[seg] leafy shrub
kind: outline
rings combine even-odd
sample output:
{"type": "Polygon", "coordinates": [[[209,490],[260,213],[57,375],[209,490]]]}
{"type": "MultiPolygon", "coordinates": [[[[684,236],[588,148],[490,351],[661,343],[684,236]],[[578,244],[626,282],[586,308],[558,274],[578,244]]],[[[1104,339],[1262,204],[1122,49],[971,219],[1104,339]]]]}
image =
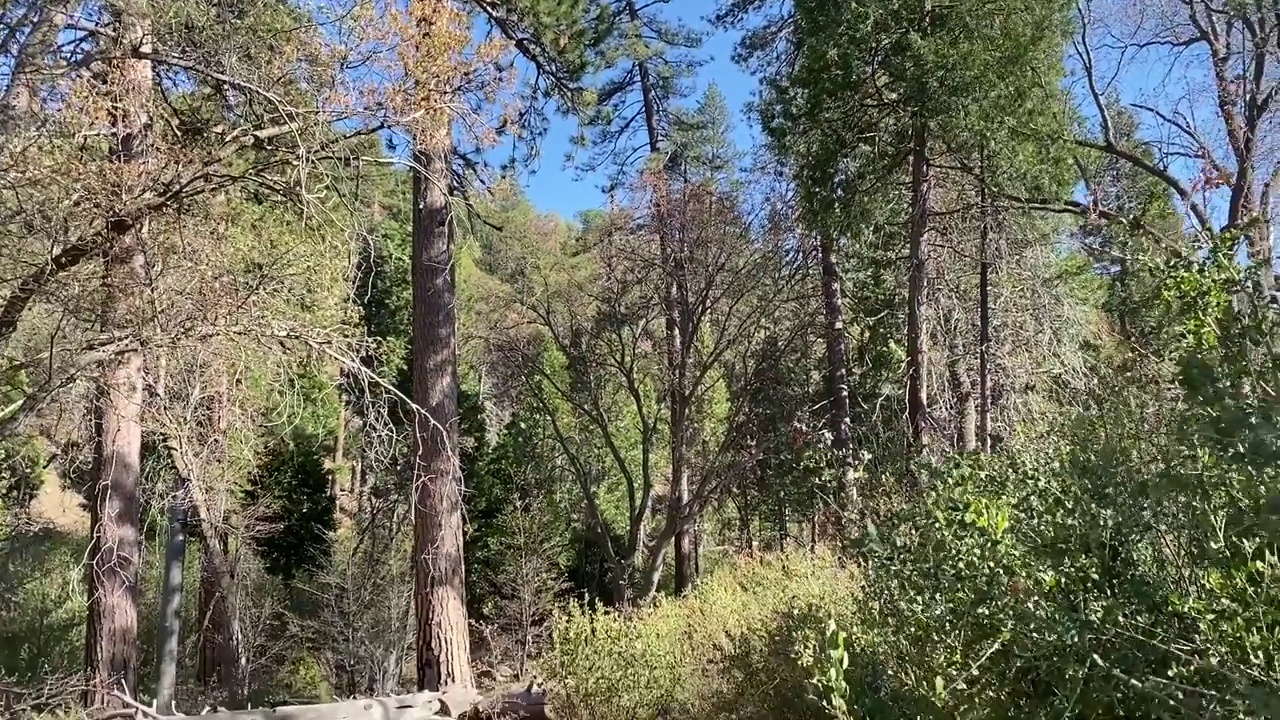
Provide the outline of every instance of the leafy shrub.
{"type": "Polygon", "coordinates": [[[1276,402],[1241,398],[1237,390],[1244,382],[1229,363],[1202,353],[1180,367],[1184,390],[1159,396],[1109,389],[1093,411],[1065,430],[1061,449],[1054,454],[962,460],[938,471],[927,495],[888,524],[867,548],[867,602],[855,621],[846,626],[853,655],[869,656],[887,671],[874,683],[857,674],[868,662],[851,662],[843,701],[868,717],[1273,717],[1280,707],[1280,555],[1277,551],[1280,481],[1276,402]]]}
{"type": "Polygon", "coordinates": [[[0,514],[19,513],[25,511],[42,485],[45,461],[44,455],[37,442],[23,436],[0,439],[0,514]]]}
{"type": "Polygon", "coordinates": [[[85,543],[83,538],[63,535],[53,530],[43,530],[36,534],[16,531],[0,542],[0,551],[6,559],[0,567],[0,675],[24,683],[58,674],[72,674],[80,670],[83,659],[84,625],[84,573],[82,565],[85,543]]]}
{"type": "Polygon", "coordinates": [[[743,560],[721,566],[685,598],[660,600],[648,608],[627,612],[570,608],[557,620],[552,648],[539,667],[554,691],[552,701],[561,718],[610,719],[744,717],[819,717],[819,705],[808,697],[801,657],[829,618],[847,618],[859,590],[854,574],[829,560],[789,555],[743,560]]]}

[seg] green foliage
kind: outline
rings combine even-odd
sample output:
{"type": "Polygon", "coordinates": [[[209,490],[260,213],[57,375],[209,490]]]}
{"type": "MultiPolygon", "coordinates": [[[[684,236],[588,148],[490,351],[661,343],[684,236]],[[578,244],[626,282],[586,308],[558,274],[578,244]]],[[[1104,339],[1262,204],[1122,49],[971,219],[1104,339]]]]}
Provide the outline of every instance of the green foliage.
{"type": "Polygon", "coordinates": [[[255,473],[251,476],[244,494],[244,501],[262,527],[251,534],[251,538],[268,573],[290,582],[300,575],[321,568],[327,557],[334,529],[334,500],[331,490],[331,478],[325,466],[325,459],[317,442],[304,434],[287,441],[279,441],[267,451],[255,473]]]}
{"type": "MultiPolygon", "coordinates": [[[[20,436],[0,439],[0,519],[5,513],[18,512],[25,510],[43,483],[46,462],[45,457],[39,442],[32,438],[20,436]]],[[[0,540],[4,531],[0,530],[0,540]]]]}
{"type": "Polygon", "coordinates": [[[595,150],[586,165],[591,170],[606,170],[607,188],[616,189],[628,173],[654,160],[650,154],[666,146],[680,131],[675,105],[690,94],[693,74],[704,61],[692,52],[702,46],[704,35],[679,19],[666,16],[661,10],[661,4],[638,2],[634,0],[607,0],[603,35],[592,56],[592,70],[598,81],[592,89],[596,104],[576,144],[595,150]]]}
{"type": "Polygon", "coordinates": [[[835,720],[845,720],[854,717],[848,706],[848,699],[851,695],[846,675],[849,671],[850,659],[846,645],[847,635],[832,618],[826,625],[823,640],[817,652],[804,656],[804,662],[813,671],[813,675],[809,680],[814,699],[821,703],[825,711],[835,720]]]}
{"type": "MultiPolygon", "coordinates": [[[[1065,419],[1052,452],[957,459],[937,470],[927,494],[868,536],[866,603],[845,630],[850,661],[843,698],[848,708],[876,717],[1267,717],[1274,712],[1280,678],[1280,626],[1275,621],[1280,589],[1274,499],[1280,492],[1275,431],[1280,405],[1256,380],[1276,372],[1274,349],[1257,341],[1274,333],[1272,317],[1238,309],[1247,286],[1238,266],[1210,253],[1193,262],[1179,263],[1160,275],[1166,306],[1150,310],[1166,318],[1171,363],[1096,370],[1105,380],[1083,415],[1065,419]],[[884,672],[867,677],[866,667],[883,667],[884,672]]],[[[836,704],[838,682],[823,685],[824,698],[836,704]]],[[[836,661],[828,659],[816,667],[827,673],[836,661]]]]}
{"type": "Polygon", "coordinates": [[[0,550],[5,560],[0,566],[0,660],[0,677],[29,682],[42,678],[70,675],[78,671],[83,660],[84,623],[84,573],[82,567],[85,538],[64,536],[53,530],[33,534],[24,532],[0,533],[0,550]]]}
{"type": "Polygon", "coordinates": [[[557,622],[553,647],[539,668],[557,690],[553,700],[560,717],[609,719],[821,717],[816,704],[807,696],[807,670],[798,659],[829,617],[847,617],[859,591],[855,576],[827,559],[784,555],[727,564],[702,581],[689,596],[676,600],[661,600],[652,607],[627,613],[570,609],[557,622]]]}
{"type": "Polygon", "coordinates": [[[743,154],[732,143],[733,120],[732,112],[718,86],[712,82],[704,92],[692,110],[678,115],[672,138],[672,164],[684,175],[696,180],[709,180],[717,184],[734,175],[743,154]]]}

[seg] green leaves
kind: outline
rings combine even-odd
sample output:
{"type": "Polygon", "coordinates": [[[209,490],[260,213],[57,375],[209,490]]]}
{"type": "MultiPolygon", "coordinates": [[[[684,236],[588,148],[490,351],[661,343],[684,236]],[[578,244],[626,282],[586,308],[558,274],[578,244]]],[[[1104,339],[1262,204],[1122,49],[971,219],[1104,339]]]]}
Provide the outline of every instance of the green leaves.
{"type": "Polygon", "coordinates": [[[846,674],[850,667],[850,657],[846,647],[847,634],[841,630],[834,618],[827,621],[821,646],[817,655],[805,659],[813,675],[808,681],[813,693],[811,697],[817,701],[833,720],[849,720],[861,716],[851,709],[849,703],[850,687],[846,680],[846,674]]]}

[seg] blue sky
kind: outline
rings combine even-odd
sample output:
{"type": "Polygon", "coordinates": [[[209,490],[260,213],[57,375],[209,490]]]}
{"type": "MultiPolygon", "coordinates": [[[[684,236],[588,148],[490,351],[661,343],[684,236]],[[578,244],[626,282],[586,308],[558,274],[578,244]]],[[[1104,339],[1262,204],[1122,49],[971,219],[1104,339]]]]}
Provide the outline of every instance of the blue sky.
{"type": "MultiPolygon", "coordinates": [[[[584,210],[602,206],[605,197],[600,190],[602,178],[595,176],[580,177],[578,172],[563,161],[571,148],[570,140],[576,127],[572,120],[555,118],[542,144],[538,164],[522,175],[527,194],[535,207],[544,212],[554,212],[569,220],[584,210]]],[[[701,51],[707,62],[699,71],[695,98],[712,81],[719,86],[731,108],[737,111],[734,139],[744,150],[752,145],[754,123],[743,112],[743,106],[752,98],[757,83],[731,61],[731,54],[738,35],[712,31],[701,51]]],[[[667,8],[668,14],[677,14],[687,23],[699,29],[711,30],[704,19],[715,10],[716,0],[674,0],[667,8]]]]}

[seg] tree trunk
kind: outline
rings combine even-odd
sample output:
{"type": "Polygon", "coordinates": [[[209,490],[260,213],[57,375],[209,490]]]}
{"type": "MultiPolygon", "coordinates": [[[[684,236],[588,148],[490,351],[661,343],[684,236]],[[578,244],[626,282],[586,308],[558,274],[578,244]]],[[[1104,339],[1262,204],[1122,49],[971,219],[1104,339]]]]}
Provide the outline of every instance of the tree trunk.
{"type": "Polygon", "coordinates": [[[974,399],[971,382],[960,342],[952,337],[948,351],[948,373],[956,409],[956,425],[955,450],[967,453],[977,450],[977,428],[974,399]]]}
{"type": "Polygon", "coordinates": [[[174,491],[169,500],[169,524],[164,561],[161,606],[161,627],[158,641],[157,662],[156,708],[159,714],[170,715],[174,713],[174,701],[180,653],[180,637],[183,582],[187,540],[186,530],[187,520],[187,503],[184,479],[180,476],[176,479],[174,491]]]}
{"type": "Polygon", "coordinates": [[[930,170],[927,154],[927,138],[923,122],[917,119],[913,124],[913,141],[911,165],[911,220],[909,238],[908,304],[907,311],[907,403],[913,453],[918,456],[926,453],[929,442],[929,420],[927,378],[928,339],[924,325],[923,315],[926,304],[926,284],[928,251],[927,238],[930,216],[929,202],[931,185],[930,170]]]}
{"type": "Polygon", "coordinates": [[[737,512],[739,544],[740,552],[750,555],[755,553],[755,542],[752,529],[752,521],[751,506],[746,498],[738,498],[735,504],[737,512]]]}
{"type": "Polygon", "coordinates": [[[847,349],[842,296],[835,238],[829,233],[823,232],[819,243],[824,319],[826,360],[827,364],[828,415],[832,451],[836,473],[833,497],[830,501],[835,505],[833,519],[838,522],[849,498],[851,477],[853,468],[852,458],[847,349]]]}
{"type": "Polygon", "coordinates": [[[690,331],[684,306],[684,250],[675,223],[683,219],[676,216],[670,203],[668,177],[664,174],[659,180],[657,218],[664,270],[664,307],[665,317],[670,443],[671,482],[669,500],[676,524],[674,530],[675,594],[680,595],[690,591],[696,579],[695,553],[692,531],[698,517],[690,505],[688,460],[691,443],[690,411],[692,398],[688,383],[688,353],[691,346],[690,331]]]}
{"type": "MultiPolygon", "coordinates": [[[[143,354],[136,350],[119,354],[104,364],[99,390],[94,466],[94,502],[91,510],[92,536],[88,568],[90,573],[86,641],[86,663],[90,684],[85,697],[86,706],[121,706],[109,693],[115,689],[135,694],[138,657],[137,619],[138,561],[140,553],[138,489],[142,447],[143,354]]],[[[107,251],[104,272],[103,330],[108,334],[127,334],[138,326],[144,305],[145,261],[143,248],[145,225],[114,218],[107,220],[112,241],[107,251]]],[[[113,158],[121,167],[122,196],[131,193],[129,175],[142,158],[151,90],[151,63],[145,60],[125,59],[113,61],[110,72],[113,94],[112,125],[116,137],[113,158]]],[[[119,44],[126,48],[149,47],[149,19],[121,7],[113,7],[119,44]]]]}
{"type": "Polygon", "coordinates": [[[789,535],[787,506],[785,498],[781,498],[778,503],[775,519],[775,528],[777,539],[777,552],[783,552],[786,550],[786,545],[789,535]]]}
{"type": "Polygon", "coordinates": [[[342,491],[342,477],[350,469],[346,467],[345,444],[347,429],[347,396],[345,392],[340,392],[332,464],[330,492],[334,500],[335,512],[338,512],[339,501],[342,491]]]}
{"type": "Polygon", "coordinates": [[[693,542],[694,570],[694,578],[701,577],[701,563],[703,544],[703,539],[701,531],[701,523],[700,521],[692,528],[693,542]]]}
{"type": "Polygon", "coordinates": [[[412,397],[425,414],[415,414],[412,473],[414,504],[415,610],[417,642],[417,689],[436,690],[446,687],[473,687],[464,581],[462,481],[458,456],[458,385],[456,361],[456,311],[453,266],[453,233],[447,191],[450,174],[451,135],[448,117],[436,118],[434,128],[416,138],[412,251],[412,397]]]}
{"type": "MultiPolygon", "coordinates": [[[[692,527],[696,520],[689,504],[689,491],[687,457],[688,416],[686,404],[680,399],[672,402],[672,431],[671,452],[672,476],[671,503],[676,525],[674,531],[675,594],[680,595],[690,591],[696,579],[695,558],[696,552],[692,535],[692,527]]],[[[680,386],[679,394],[683,397],[683,371],[677,370],[675,379],[680,386]]],[[[680,353],[678,341],[670,343],[676,346],[676,353],[680,353]]]]}
{"type": "MultiPolygon", "coordinates": [[[[665,174],[659,179],[658,204],[654,217],[657,223],[665,283],[664,301],[668,368],[668,408],[671,437],[671,486],[668,500],[677,519],[674,536],[675,554],[675,592],[680,595],[691,588],[696,578],[693,556],[694,551],[691,529],[698,517],[688,506],[689,393],[686,384],[686,344],[683,336],[686,330],[681,309],[680,292],[682,265],[677,241],[670,225],[667,205],[669,184],[665,174]]],[[[640,86],[648,150],[652,156],[662,151],[658,103],[655,93],[655,81],[648,63],[642,60],[636,63],[640,86]]],[[[638,27],[643,23],[635,0],[627,0],[626,5],[629,20],[638,27]]]]}
{"type": "Polygon", "coordinates": [[[990,337],[990,285],[992,265],[989,255],[990,250],[989,246],[991,227],[990,209],[988,205],[985,157],[984,152],[979,189],[982,217],[980,230],[979,317],[979,378],[977,431],[980,448],[985,453],[991,453],[991,408],[990,337]]]}
{"type": "Polygon", "coordinates": [[[236,605],[234,572],[231,564],[226,533],[204,525],[204,544],[201,559],[201,659],[199,671],[202,683],[206,688],[219,691],[228,705],[239,706],[247,697],[247,659],[244,652],[244,638],[236,605]]]}
{"type": "MultiPolygon", "coordinates": [[[[218,694],[225,703],[233,707],[244,703],[248,693],[248,669],[237,599],[236,579],[229,533],[221,518],[214,516],[212,501],[206,492],[217,487],[192,462],[179,436],[171,435],[166,440],[173,463],[186,478],[190,504],[198,521],[202,538],[200,561],[200,653],[198,674],[203,687],[218,694]]],[[[217,462],[228,463],[228,435],[230,423],[231,385],[227,374],[219,372],[214,380],[215,390],[209,421],[215,432],[209,450],[217,462]]]]}
{"type": "MultiPolygon", "coordinates": [[[[220,663],[220,647],[218,627],[215,623],[215,616],[218,615],[216,605],[219,599],[216,575],[210,564],[208,548],[202,547],[200,558],[200,579],[198,603],[199,613],[199,645],[200,651],[197,667],[197,673],[202,688],[208,692],[212,692],[217,688],[220,663]]],[[[211,542],[211,529],[201,527],[204,545],[211,542]]]]}

